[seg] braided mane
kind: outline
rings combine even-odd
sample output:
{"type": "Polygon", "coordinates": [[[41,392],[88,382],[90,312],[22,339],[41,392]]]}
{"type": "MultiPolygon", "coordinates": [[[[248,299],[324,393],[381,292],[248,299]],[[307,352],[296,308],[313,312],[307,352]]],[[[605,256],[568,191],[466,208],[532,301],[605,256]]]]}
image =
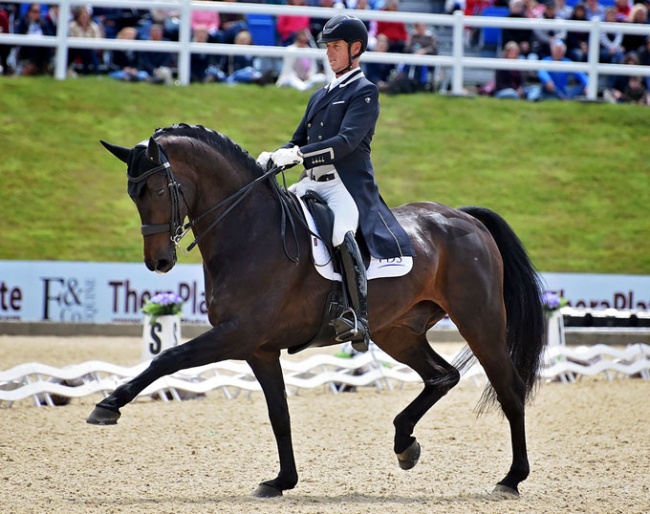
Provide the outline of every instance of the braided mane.
{"type": "Polygon", "coordinates": [[[218,132],[200,125],[192,125],[184,123],[179,123],[163,128],[157,128],[153,135],[154,140],[166,135],[171,135],[191,138],[202,142],[214,148],[219,153],[230,157],[235,161],[244,167],[258,174],[260,169],[255,160],[247,151],[228,137],[218,132]]]}

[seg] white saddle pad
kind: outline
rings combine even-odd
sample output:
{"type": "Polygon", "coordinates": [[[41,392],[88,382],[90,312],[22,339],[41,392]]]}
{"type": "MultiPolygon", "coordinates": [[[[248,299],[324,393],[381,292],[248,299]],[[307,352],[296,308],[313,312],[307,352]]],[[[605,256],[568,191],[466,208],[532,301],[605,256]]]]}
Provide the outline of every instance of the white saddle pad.
{"type": "MultiPolygon", "coordinates": [[[[414,259],[410,256],[405,256],[388,259],[377,259],[372,256],[367,273],[367,280],[381,278],[398,277],[406,275],[412,268],[414,259]]],[[[324,243],[317,237],[311,235],[311,241],[312,259],[315,267],[320,275],[329,280],[342,281],[341,274],[335,271],[333,266],[332,259],[324,243]]],[[[319,234],[313,218],[302,199],[298,199],[310,229],[315,234],[319,234]]]]}

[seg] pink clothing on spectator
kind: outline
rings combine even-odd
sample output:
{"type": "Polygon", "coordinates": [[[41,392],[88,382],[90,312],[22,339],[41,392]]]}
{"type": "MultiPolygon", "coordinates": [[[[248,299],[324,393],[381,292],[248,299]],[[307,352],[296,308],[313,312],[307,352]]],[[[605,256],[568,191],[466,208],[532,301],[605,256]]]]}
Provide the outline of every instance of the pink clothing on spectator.
{"type": "Polygon", "coordinates": [[[220,19],[219,14],[215,11],[209,11],[193,10],[191,16],[191,26],[193,30],[197,27],[202,26],[206,27],[209,33],[213,34],[219,30],[220,23],[220,19]]]}
{"type": "Polygon", "coordinates": [[[281,15],[277,17],[276,27],[279,35],[283,42],[289,39],[292,35],[301,30],[310,28],[310,18],[305,16],[291,16],[281,15]]]}

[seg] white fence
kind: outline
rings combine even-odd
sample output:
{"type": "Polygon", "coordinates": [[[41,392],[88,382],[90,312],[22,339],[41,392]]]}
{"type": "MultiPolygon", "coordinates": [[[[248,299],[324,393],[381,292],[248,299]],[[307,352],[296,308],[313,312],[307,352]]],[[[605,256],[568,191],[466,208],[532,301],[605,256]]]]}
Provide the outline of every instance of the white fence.
{"type": "MultiPolygon", "coordinates": [[[[130,368],[99,361],[89,361],[84,363],[58,368],[34,362],[19,365],[0,373],[0,406],[10,407],[14,402],[29,399],[37,406],[67,403],[73,398],[81,398],[100,393],[105,396],[144,370],[149,363],[145,362],[130,368]]],[[[421,384],[421,378],[411,369],[396,361],[377,348],[364,354],[359,354],[352,358],[342,358],[325,354],[317,354],[300,361],[280,359],[288,394],[297,395],[302,390],[322,387],[335,394],[347,387],[373,387],[380,391],[390,391],[408,384],[421,384]]],[[[589,347],[548,346],[540,376],[543,380],[572,383],[584,376],[605,375],[608,380],[635,377],[650,379],[650,345],[636,344],[621,348],[600,344],[589,347]]],[[[140,397],[150,396],[164,401],[189,399],[210,392],[219,392],[229,399],[235,398],[241,393],[260,392],[261,388],[246,362],[228,360],[198,368],[189,369],[159,379],[140,393],[140,397]]],[[[483,368],[476,362],[463,376],[464,380],[471,379],[477,387],[487,384],[483,368]]],[[[447,361],[452,361],[456,355],[442,355],[447,361]]]]}
{"type": "MultiPolygon", "coordinates": [[[[532,71],[541,69],[580,72],[588,73],[587,99],[597,99],[599,75],[650,75],[650,66],[599,64],[599,35],[602,31],[650,35],[650,25],[623,23],[603,23],[598,20],[584,22],[563,20],[515,19],[496,17],[465,16],[460,10],[451,15],[363,10],[346,10],[363,20],[401,21],[408,24],[423,22],[435,27],[452,27],[452,55],[423,56],[418,55],[368,52],[362,58],[368,62],[387,62],[451,68],[451,93],[457,95],[463,94],[463,78],[465,69],[515,69],[532,71]],[[464,32],[466,27],[488,27],[567,30],[589,33],[589,54],[587,63],[574,63],[508,59],[466,56],[464,52],[464,32]]],[[[59,4],[61,13],[68,12],[71,5],[87,4],[93,6],[156,9],[174,9],[180,11],[179,42],[122,41],[111,39],[92,39],[67,37],[67,23],[59,23],[56,36],[32,36],[13,34],[0,34],[0,43],[24,46],[48,46],[56,48],[55,78],[61,80],[66,78],[68,48],[78,48],[150,50],[176,52],[178,56],[178,78],[181,85],[188,85],[190,75],[190,56],[192,52],[228,55],[254,54],[261,57],[284,57],[286,50],[282,47],[260,46],[240,46],[229,44],[191,43],[190,15],[193,10],[214,11],[226,13],[265,14],[269,15],[290,14],[320,18],[329,18],[339,11],[331,8],[286,6],[232,2],[205,2],[185,0],[155,1],[134,0],[49,0],[49,4],[59,4]]],[[[323,49],[305,49],[299,51],[301,56],[323,57],[323,49]]]]}

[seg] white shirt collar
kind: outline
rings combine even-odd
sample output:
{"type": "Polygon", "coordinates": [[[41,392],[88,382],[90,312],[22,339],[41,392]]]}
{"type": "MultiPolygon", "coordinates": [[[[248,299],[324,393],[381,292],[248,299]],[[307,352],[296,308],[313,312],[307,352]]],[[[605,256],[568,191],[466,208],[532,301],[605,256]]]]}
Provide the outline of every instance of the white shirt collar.
{"type": "Polygon", "coordinates": [[[358,67],[347,72],[343,75],[339,77],[334,78],[327,87],[328,91],[331,91],[340,84],[349,78],[352,74],[359,73],[363,75],[362,70],[358,67]]]}

